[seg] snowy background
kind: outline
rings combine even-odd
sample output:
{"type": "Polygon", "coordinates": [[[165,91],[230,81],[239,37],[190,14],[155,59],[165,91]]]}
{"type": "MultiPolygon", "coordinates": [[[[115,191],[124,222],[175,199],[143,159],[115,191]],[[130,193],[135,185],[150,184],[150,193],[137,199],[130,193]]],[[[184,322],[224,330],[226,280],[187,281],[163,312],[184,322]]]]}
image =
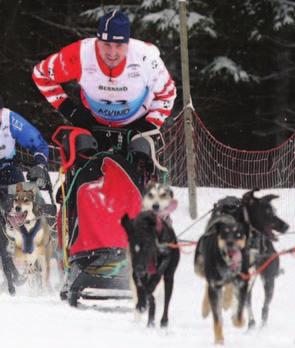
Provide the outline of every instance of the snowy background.
{"type": "MultiPolygon", "coordinates": [[[[159,329],[159,322],[162,311],[163,294],[162,283],[156,291],[157,309],[157,326],[153,329],[146,328],[146,316],[142,317],[140,322],[135,321],[132,300],[111,300],[105,301],[81,300],[77,310],[59,299],[57,275],[54,271],[51,280],[55,290],[52,294],[36,297],[29,295],[24,288],[17,288],[17,296],[11,297],[3,291],[0,295],[0,304],[1,346],[10,347],[59,347],[63,345],[73,348],[79,347],[140,348],[160,347],[179,348],[214,347],[211,314],[205,321],[201,316],[201,305],[205,282],[194,274],[193,269],[194,247],[187,247],[181,255],[179,267],[176,273],[175,287],[170,307],[170,324],[167,330],[159,329]]],[[[225,346],[235,348],[239,345],[239,348],[284,348],[295,347],[294,312],[295,277],[294,273],[295,257],[289,255],[281,257],[281,265],[285,272],[277,280],[275,294],[271,307],[269,322],[267,327],[262,329],[258,326],[263,298],[261,283],[257,281],[253,299],[253,304],[258,324],[256,329],[250,332],[246,328],[238,329],[233,327],[230,318],[230,311],[224,313],[224,324],[225,346]]],[[[240,197],[244,191],[202,188],[198,190],[198,216],[200,217],[212,208],[214,202],[228,194],[234,194],[240,197]]],[[[178,234],[193,223],[188,214],[187,189],[174,189],[175,195],[179,202],[179,207],[173,215],[174,226],[178,234]]],[[[271,192],[280,193],[280,198],[274,201],[279,215],[291,223],[290,232],[294,231],[295,208],[293,202],[287,200],[292,196],[289,190],[272,190],[271,192]]],[[[207,216],[192,226],[181,238],[196,240],[202,232],[207,219],[207,216]]],[[[286,234],[276,245],[278,250],[295,246],[295,234],[286,234]]],[[[54,260],[51,267],[56,270],[54,260]]],[[[269,191],[259,193],[264,195],[269,191]]]]}

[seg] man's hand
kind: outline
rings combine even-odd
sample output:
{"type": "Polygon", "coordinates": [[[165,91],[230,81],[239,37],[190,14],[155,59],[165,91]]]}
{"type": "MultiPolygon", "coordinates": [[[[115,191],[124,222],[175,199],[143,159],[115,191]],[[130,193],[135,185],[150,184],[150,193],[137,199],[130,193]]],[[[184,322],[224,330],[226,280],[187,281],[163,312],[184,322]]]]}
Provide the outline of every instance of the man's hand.
{"type": "Polygon", "coordinates": [[[71,99],[67,98],[60,106],[59,108],[59,112],[69,121],[75,126],[85,128],[90,130],[91,126],[96,124],[96,122],[94,118],[89,109],[85,108],[82,104],[76,105],[73,103],[71,99]]]}
{"type": "Polygon", "coordinates": [[[38,164],[30,168],[27,174],[27,180],[28,180],[32,182],[36,182],[36,184],[39,188],[43,190],[47,190],[50,186],[51,183],[50,178],[46,165],[42,164],[38,164]]]}

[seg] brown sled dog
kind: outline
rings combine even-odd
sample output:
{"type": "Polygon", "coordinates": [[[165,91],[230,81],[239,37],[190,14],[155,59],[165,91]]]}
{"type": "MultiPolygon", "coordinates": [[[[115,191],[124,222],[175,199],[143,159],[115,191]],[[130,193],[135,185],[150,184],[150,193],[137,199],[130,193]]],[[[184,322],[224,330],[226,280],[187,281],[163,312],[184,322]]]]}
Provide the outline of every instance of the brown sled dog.
{"type": "Polygon", "coordinates": [[[49,285],[50,263],[50,259],[53,251],[49,228],[46,217],[42,213],[42,203],[44,202],[37,187],[33,184],[29,183],[17,183],[19,184],[9,186],[10,194],[13,198],[11,209],[6,213],[6,232],[10,240],[10,249],[16,261],[22,263],[29,280],[34,278],[38,281],[38,285],[43,291],[48,289],[49,285]]]}
{"type": "Polygon", "coordinates": [[[246,252],[246,248],[248,233],[246,226],[236,220],[232,215],[225,214],[212,216],[208,224],[205,232],[199,240],[197,245],[194,262],[196,274],[206,279],[207,285],[203,304],[202,313],[203,317],[207,317],[211,309],[213,316],[215,344],[224,344],[224,339],[222,321],[222,307],[227,308],[230,306],[231,294],[226,291],[233,288],[236,296],[236,306],[234,309],[232,320],[234,325],[241,328],[245,323],[243,313],[246,302],[248,282],[243,280],[239,276],[240,272],[246,273],[248,269],[248,261],[246,252]]]}

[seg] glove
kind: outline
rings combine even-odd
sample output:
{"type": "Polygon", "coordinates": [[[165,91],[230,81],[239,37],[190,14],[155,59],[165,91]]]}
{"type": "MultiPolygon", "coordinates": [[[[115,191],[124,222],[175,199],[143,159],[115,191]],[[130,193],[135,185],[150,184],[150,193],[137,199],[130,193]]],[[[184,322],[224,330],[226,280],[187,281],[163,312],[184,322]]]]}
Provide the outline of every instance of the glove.
{"type": "Polygon", "coordinates": [[[27,180],[28,180],[32,182],[36,182],[36,184],[39,188],[40,189],[44,190],[48,190],[51,184],[50,178],[46,165],[42,164],[38,164],[30,168],[27,174],[27,180]]]}
{"type": "Polygon", "coordinates": [[[174,123],[174,119],[171,117],[170,117],[166,118],[166,119],[160,128],[160,131],[163,132],[167,131],[174,123]]]}
{"type": "Polygon", "coordinates": [[[85,128],[90,130],[91,126],[96,125],[96,122],[94,118],[89,109],[85,108],[81,103],[79,105],[75,105],[72,101],[71,99],[67,98],[59,107],[59,112],[69,121],[75,126],[85,128]]]}

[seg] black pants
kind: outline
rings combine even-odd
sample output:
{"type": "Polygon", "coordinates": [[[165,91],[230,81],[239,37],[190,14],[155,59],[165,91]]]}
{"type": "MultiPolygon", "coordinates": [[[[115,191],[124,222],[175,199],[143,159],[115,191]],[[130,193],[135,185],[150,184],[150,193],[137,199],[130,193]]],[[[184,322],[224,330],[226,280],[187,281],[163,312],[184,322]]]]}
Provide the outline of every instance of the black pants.
{"type": "Polygon", "coordinates": [[[110,148],[117,148],[119,141],[119,137],[122,136],[122,141],[121,148],[119,152],[124,157],[126,157],[128,150],[128,146],[130,138],[136,134],[156,129],[157,127],[145,121],[145,116],[121,128],[110,128],[106,126],[99,125],[98,123],[90,128],[89,129],[96,140],[98,144],[98,151],[106,151],[110,148]]]}

